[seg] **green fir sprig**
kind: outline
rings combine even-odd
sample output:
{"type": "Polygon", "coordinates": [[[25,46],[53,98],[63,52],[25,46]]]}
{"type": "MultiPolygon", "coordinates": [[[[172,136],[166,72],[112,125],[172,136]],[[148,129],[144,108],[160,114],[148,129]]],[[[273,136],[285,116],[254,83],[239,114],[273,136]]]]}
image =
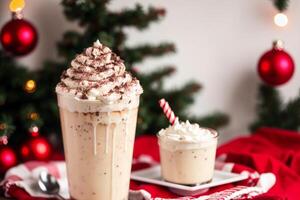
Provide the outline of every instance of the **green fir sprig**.
{"type": "Polygon", "coordinates": [[[283,11],[287,10],[289,4],[289,0],[273,0],[273,3],[277,10],[281,12],[285,12],[283,11]]]}
{"type": "Polygon", "coordinates": [[[251,124],[250,129],[253,131],[258,128],[263,126],[267,126],[281,128],[291,130],[300,130],[300,95],[291,100],[290,99],[288,103],[284,103],[280,95],[278,90],[270,86],[262,84],[259,89],[259,93],[258,97],[259,99],[257,107],[257,119],[251,124]]]}

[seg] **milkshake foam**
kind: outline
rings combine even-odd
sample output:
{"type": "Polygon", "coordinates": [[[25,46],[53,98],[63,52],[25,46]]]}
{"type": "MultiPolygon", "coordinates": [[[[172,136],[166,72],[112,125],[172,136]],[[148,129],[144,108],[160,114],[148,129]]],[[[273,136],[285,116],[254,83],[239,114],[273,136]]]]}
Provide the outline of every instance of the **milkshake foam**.
{"type": "Polygon", "coordinates": [[[139,96],[143,91],[138,80],[129,73],[125,71],[125,66],[123,61],[107,47],[97,41],[90,47],[86,49],[73,60],[70,67],[61,75],[61,82],[57,85],[56,90],[60,112],[60,116],[63,135],[64,145],[70,194],[72,198],[79,200],[97,200],[101,199],[114,200],[127,200],[129,187],[131,164],[139,101],[139,96]]]}
{"type": "Polygon", "coordinates": [[[193,143],[197,143],[202,141],[206,141],[210,140],[215,137],[217,133],[212,131],[211,129],[203,128],[201,127],[197,124],[192,124],[188,121],[184,122],[176,123],[175,124],[165,129],[162,129],[158,134],[161,139],[161,141],[168,142],[174,141],[175,142],[181,141],[182,142],[193,143]]]}

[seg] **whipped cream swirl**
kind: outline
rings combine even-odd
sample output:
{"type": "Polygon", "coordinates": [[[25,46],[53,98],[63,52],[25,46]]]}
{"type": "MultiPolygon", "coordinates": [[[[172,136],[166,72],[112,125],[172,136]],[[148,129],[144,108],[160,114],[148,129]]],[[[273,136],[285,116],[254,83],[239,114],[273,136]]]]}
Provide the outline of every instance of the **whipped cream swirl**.
{"type": "Polygon", "coordinates": [[[170,141],[185,142],[196,143],[204,141],[208,141],[217,136],[217,132],[211,129],[203,128],[201,127],[197,124],[192,124],[188,121],[184,122],[176,123],[172,126],[171,124],[168,128],[160,130],[159,134],[158,132],[158,138],[159,136],[160,140],[170,141]]]}
{"type": "Polygon", "coordinates": [[[125,66],[123,60],[109,49],[109,48],[101,44],[98,39],[93,45],[93,46],[86,49],[73,60],[72,59],[71,66],[61,75],[61,82],[56,87],[56,92],[59,94],[67,94],[72,96],[79,100],[83,100],[100,101],[106,104],[113,104],[120,101],[129,100],[140,95],[143,91],[139,81],[129,73],[125,71],[125,66]]]}

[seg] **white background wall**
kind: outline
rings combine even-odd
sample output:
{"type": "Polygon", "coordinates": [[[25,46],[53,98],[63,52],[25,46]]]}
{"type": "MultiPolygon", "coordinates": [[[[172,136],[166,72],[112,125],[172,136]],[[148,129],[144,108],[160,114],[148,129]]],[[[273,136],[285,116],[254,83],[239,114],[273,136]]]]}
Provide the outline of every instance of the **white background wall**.
{"type": "MultiPolygon", "coordinates": [[[[285,41],[287,50],[293,55],[296,64],[300,63],[300,28],[299,24],[300,16],[300,1],[292,1],[287,12],[290,21],[287,27],[279,28],[274,25],[272,20],[276,11],[270,0],[232,0],[228,1],[212,0],[139,0],[144,5],[150,4],[168,9],[166,18],[159,23],[152,24],[150,28],[142,32],[131,29],[127,30],[130,35],[128,44],[132,45],[142,42],[150,42],[157,43],[164,40],[176,42],[178,53],[159,59],[148,59],[139,66],[143,70],[151,70],[164,64],[176,64],[178,69],[177,74],[167,80],[168,85],[180,85],[192,79],[199,81],[204,85],[204,90],[197,95],[197,102],[191,109],[193,113],[201,115],[217,110],[229,113],[231,117],[231,124],[220,132],[223,141],[248,132],[247,127],[254,117],[257,89],[259,81],[256,71],[256,66],[258,59],[262,53],[271,47],[272,40],[279,38],[285,41]]],[[[77,28],[75,24],[71,24],[64,19],[59,0],[44,1],[38,0],[27,0],[27,5],[25,11],[25,17],[36,25],[40,35],[40,40],[37,48],[33,53],[18,61],[27,64],[32,69],[40,67],[45,58],[56,58],[55,42],[59,40],[66,29],[77,28]]],[[[300,69],[296,65],[296,73],[290,82],[279,88],[286,101],[298,95],[300,80],[300,69]]],[[[7,7],[9,0],[1,0],[0,5],[0,28],[10,17],[7,7]]],[[[114,10],[125,6],[132,7],[137,0],[114,0],[110,6],[114,10]]]]}

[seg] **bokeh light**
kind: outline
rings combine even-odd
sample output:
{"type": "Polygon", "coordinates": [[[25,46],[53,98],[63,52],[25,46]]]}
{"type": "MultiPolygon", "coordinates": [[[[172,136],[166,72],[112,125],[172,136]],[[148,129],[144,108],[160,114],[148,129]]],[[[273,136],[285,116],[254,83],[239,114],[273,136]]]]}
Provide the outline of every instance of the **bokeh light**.
{"type": "Polygon", "coordinates": [[[274,22],[277,26],[281,27],[285,27],[288,23],[288,18],[285,14],[281,13],[279,13],[275,15],[274,18],[274,22]]]}

